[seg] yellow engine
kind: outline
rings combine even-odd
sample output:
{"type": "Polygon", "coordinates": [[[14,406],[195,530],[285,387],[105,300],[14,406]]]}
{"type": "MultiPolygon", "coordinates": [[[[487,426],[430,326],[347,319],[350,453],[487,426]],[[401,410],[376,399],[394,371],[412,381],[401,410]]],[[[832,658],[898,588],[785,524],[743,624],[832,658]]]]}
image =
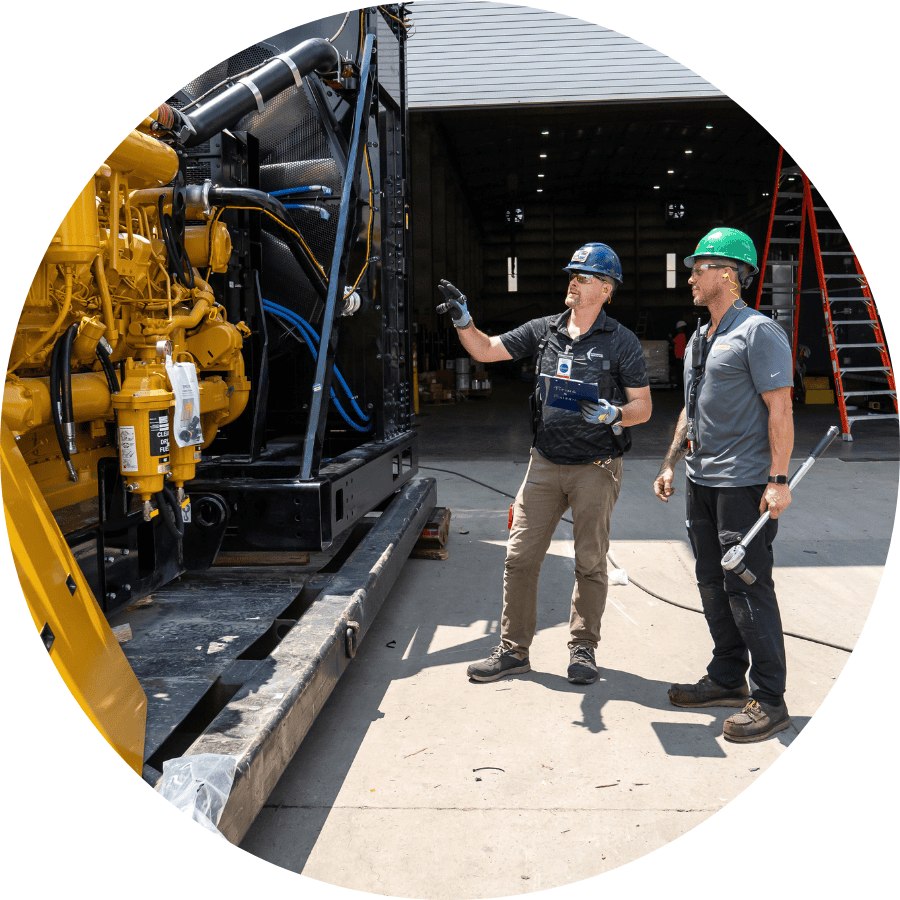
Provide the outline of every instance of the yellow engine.
{"type": "MultiPolygon", "coordinates": [[[[184,529],[185,485],[194,477],[201,450],[213,441],[219,428],[243,413],[250,389],[241,352],[247,326],[228,322],[208,283],[210,273],[226,271],[232,249],[228,231],[202,203],[189,207],[175,150],[137,129],[116,150],[85,187],[62,222],[36,274],[17,326],[5,382],[0,448],[6,521],[16,566],[35,625],[64,680],[91,720],[135,771],[141,772],[147,701],[95,597],[98,568],[114,559],[91,563],[90,538],[87,552],[70,548],[71,540],[95,528],[103,515],[101,465],[117,468],[127,497],[140,499],[133,515],[152,531],[157,514],[177,534],[184,529]]],[[[176,537],[164,562],[151,547],[146,568],[158,566],[166,579],[183,572],[181,541],[176,537]]],[[[139,555],[125,545],[103,550],[127,561],[139,555]]],[[[123,602],[136,586],[127,583],[123,602]]]]}
{"type": "Polygon", "coordinates": [[[241,350],[247,326],[228,322],[207,281],[210,272],[224,272],[232,249],[228,231],[209,211],[188,207],[183,185],[168,186],[179,172],[175,150],[137,129],[118,147],[83,190],[56,233],[31,286],[16,332],[5,384],[3,423],[9,428],[43,496],[53,511],[89,501],[96,493],[97,461],[116,454],[129,490],[141,498],[147,519],[152,513],[152,499],[169,486],[183,503],[185,485],[192,477],[201,451],[215,438],[218,428],[239,416],[246,406],[249,390],[241,350]],[[171,375],[177,370],[197,387],[180,398],[171,375]]]}

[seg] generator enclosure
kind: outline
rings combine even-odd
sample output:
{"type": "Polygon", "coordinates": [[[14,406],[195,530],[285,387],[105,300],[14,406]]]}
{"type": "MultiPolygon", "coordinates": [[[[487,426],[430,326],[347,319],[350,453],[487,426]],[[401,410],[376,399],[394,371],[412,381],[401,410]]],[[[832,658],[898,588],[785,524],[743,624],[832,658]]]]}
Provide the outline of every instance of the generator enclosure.
{"type": "MultiPolygon", "coordinates": [[[[206,570],[220,554],[295,554],[326,549],[365,515],[385,504],[418,470],[412,411],[413,370],[410,350],[408,149],[405,66],[406,16],[403,6],[383,5],[308,24],[255,44],[200,75],[146,117],[97,169],[60,226],[37,273],[18,322],[4,388],[3,438],[25,466],[15,467],[55,522],[91,591],[106,614],[138,600],[185,572],[206,570]]],[[[4,493],[13,473],[4,467],[4,493]]]]}

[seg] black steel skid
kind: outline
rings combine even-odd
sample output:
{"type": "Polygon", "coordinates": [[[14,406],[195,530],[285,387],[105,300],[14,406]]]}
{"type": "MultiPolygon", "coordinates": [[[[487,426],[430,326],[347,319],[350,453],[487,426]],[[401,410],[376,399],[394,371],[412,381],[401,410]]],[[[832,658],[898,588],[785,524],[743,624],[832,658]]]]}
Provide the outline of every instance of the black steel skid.
{"type": "Polygon", "coordinates": [[[367,633],[436,504],[435,479],[412,480],[391,501],[336,573],[303,577],[302,570],[264,572],[259,569],[233,569],[215,579],[171,585],[159,599],[169,607],[180,605],[184,627],[162,631],[151,623],[124,647],[147,691],[167,701],[149,705],[147,734],[156,750],[149,756],[144,778],[154,781],[167,758],[205,753],[228,755],[238,759],[235,779],[218,828],[234,844],[243,838],[367,633]],[[154,639],[170,654],[179,650],[171,642],[177,639],[196,646],[197,668],[176,680],[156,683],[154,639]],[[204,642],[224,636],[236,645],[230,656],[213,663],[204,642]],[[261,620],[255,639],[246,630],[248,602],[261,620]],[[238,599],[245,622],[237,622],[231,595],[238,599]],[[202,720],[204,706],[214,712],[208,723],[202,720]],[[278,613],[278,591],[288,606],[278,613]],[[217,618],[221,610],[227,611],[228,623],[217,618]],[[247,591],[248,577],[256,583],[255,590],[247,591]],[[290,583],[296,598],[283,592],[290,583]],[[203,610],[211,610],[212,617],[203,618],[203,610]],[[173,717],[182,717],[181,724],[173,724],[173,717]]]}
{"type": "Polygon", "coordinates": [[[227,509],[228,521],[221,547],[223,551],[261,552],[266,551],[318,551],[327,547],[341,534],[392,494],[416,473],[418,462],[417,433],[407,432],[390,441],[363,444],[322,465],[317,477],[305,481],[300,479],[300,459],[264,459],[253,462],[213,460],[198,466],[196,478],[189,485],[192,506],[202,509],[207,500],[219,497],[227,509]]]}

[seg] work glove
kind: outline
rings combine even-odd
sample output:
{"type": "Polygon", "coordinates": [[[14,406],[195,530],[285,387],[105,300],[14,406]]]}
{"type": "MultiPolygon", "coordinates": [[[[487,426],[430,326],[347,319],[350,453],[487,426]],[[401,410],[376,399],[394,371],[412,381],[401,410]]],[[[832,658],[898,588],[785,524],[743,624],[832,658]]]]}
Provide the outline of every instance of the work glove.
{"type": "Polygon", "coordinates": [[[454,286],[449,282],[442,279],[437,286],[445,298],[445,302],[437,306],[437,313],[443,313],[449,311],[455,327],[460,328],[466,327],[471,322],[471,317],[467,308],[467,298],[454,286]]]}
{"type": "Polygon", "coordinates": [[[582,399],[577,400],[582,417],[587,423],[611,425],[621,420],[621,409],[609,402],[601,399],[598,402],[582,399]]]}

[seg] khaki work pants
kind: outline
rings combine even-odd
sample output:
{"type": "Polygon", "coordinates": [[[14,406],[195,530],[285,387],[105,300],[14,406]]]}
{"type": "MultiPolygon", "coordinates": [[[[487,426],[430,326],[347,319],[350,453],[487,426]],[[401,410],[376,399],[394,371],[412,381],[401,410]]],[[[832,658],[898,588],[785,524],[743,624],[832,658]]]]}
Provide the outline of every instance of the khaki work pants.
{"type": "Polygon", "coordinates": [[[519,656],[526,657],[536,629],[539,572],[557,525],[568,508],[572,511],[576,579],[571,602],[569,647],[582,643],[595,648],[600,640],[600,625],[606,602],[608,585],[606,557],[609,546],[609,531],[611,514],[619,494],[623,469],[621,456],[604,465],[558,465],[549,461],[532,448],[530,464],[515,501],[505,564],[501,640],[505,648],[514,649],[519,656]]]}

